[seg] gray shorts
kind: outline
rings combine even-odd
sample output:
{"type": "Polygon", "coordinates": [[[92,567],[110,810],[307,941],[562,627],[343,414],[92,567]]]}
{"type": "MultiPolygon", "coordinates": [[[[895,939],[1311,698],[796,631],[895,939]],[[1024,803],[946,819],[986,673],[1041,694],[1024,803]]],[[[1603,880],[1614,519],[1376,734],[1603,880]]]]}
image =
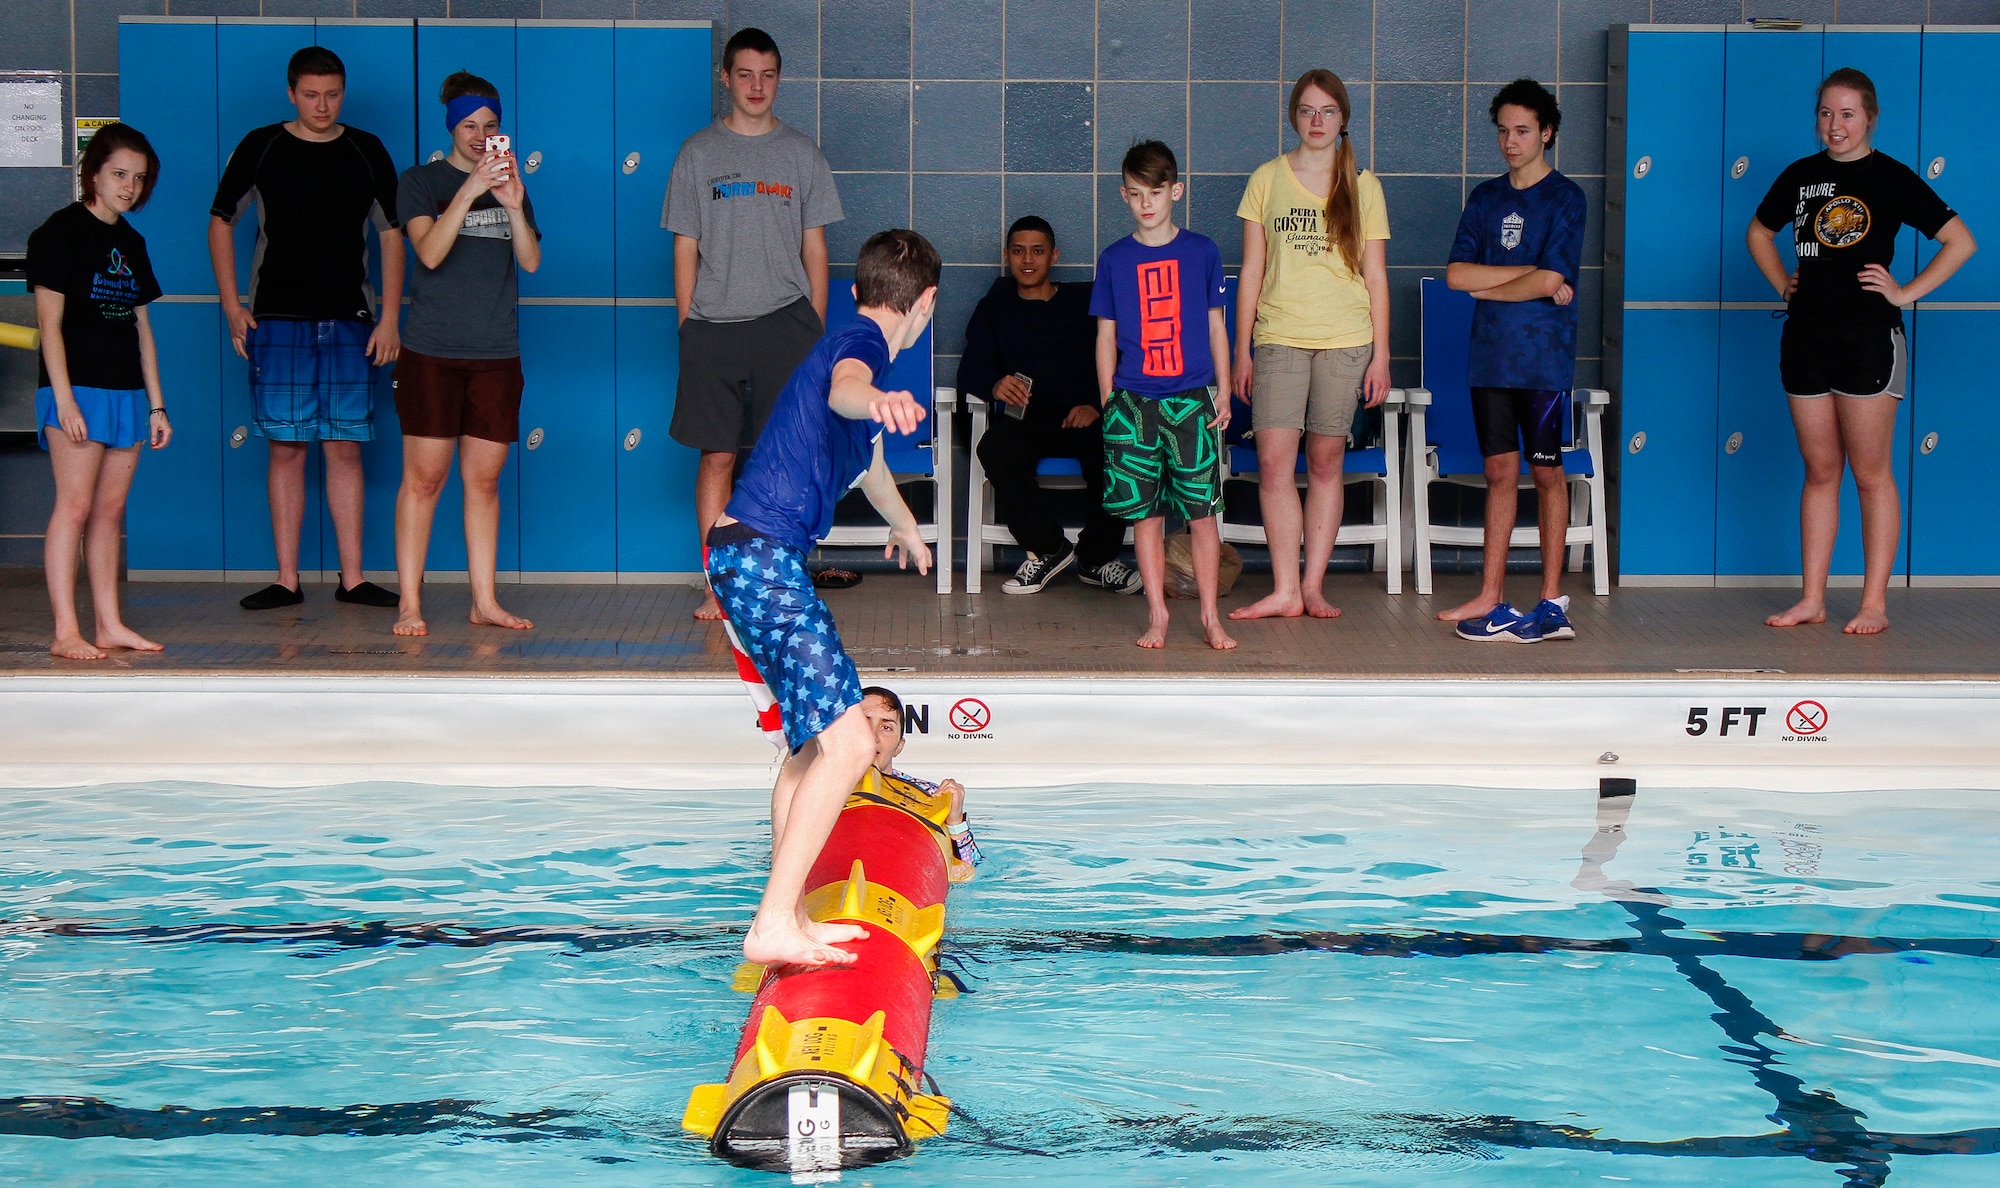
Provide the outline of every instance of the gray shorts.
{"type": "Polygon", "coordinates": [[[1262,344],[1255,347],[1251,405],[1253,430],[1292,429],[1329,437],[1348,437],[1361,399],[1362,382],[1372,358],[1373,345],[1312,350],[1277,344],[1262,344]]]}
{"type": "Polygon", "coordinates": [[[769,314],[742,322],[707,322],[691,317],[681,325],[678,389],[669,434],[681,444],[705,452],[742,452],[753,448],[783,387],[825,330],[809,300],[802,299],[769,314]]]}

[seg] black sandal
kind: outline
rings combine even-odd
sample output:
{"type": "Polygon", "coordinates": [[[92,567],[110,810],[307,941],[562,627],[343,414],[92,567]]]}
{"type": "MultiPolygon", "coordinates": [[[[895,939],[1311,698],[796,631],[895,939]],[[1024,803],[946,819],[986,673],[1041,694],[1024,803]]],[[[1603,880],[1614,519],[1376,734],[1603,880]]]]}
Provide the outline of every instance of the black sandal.
{"type": "Polygon", "coordinates": [[[858,585],[863,580],[860,573],[837,568],[825,568],[811,574],[812,585],[817,589],[847,589],[858,585]]]}

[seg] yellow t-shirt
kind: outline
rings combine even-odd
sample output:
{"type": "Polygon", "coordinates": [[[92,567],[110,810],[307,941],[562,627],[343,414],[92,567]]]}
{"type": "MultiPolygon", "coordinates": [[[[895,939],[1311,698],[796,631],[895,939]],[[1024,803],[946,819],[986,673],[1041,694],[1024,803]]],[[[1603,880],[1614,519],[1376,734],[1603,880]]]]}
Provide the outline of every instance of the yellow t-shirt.
{"type": "MultiPolygon", "coordinates": [[[[1296,177],[1282,154],[1258,168],[1250,177],[1237,212],[1240,219],[1259,222],[1265,231],[1266,253],[1254,340],[1312,350],[1369,345],[1374,338],[1367,290],[1361,276],[1347,267],[1338,249],[1329,249],[1324,219],[1326,196],[1313,194],[1296,177]]],[[[1365,169],[1357,175],[1362,241],[1391,238],[1382,188],[1375,175],[1365,169]]]]}

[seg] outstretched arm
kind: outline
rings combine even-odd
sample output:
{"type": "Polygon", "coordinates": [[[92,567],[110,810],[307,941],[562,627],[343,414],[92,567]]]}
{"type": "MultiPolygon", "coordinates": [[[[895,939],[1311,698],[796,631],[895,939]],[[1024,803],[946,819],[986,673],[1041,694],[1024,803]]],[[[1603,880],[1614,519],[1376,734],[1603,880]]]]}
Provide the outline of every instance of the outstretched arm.
{"type": "Polygon", "coordinates": [[[860,485],[865,497],[890,526],[889,540],[885,548],[884,558],[895,557],[900,567],[907,569],[913,560],[921,574],[928,574],[932,560],[930,549],[922,539],[918,524],[902,498],[893,475],[887,466],[880,438],[875,443],[874,458],[860,485]]]}

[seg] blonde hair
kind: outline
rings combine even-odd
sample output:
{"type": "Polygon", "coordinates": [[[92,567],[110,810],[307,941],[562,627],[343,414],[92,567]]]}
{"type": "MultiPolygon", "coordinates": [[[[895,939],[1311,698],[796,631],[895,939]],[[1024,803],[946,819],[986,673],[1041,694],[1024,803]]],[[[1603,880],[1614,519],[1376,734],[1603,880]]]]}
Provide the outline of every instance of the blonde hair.
{"type": "Polygon", "coordinates": [[[1315,68],[1303,73],[1293,86],[1288,103],[1288,116],[1295,127],[1305,91],[1309,88],[1317,88],[1333,98],[1341,113],[1342,122],[1324,217],[1329,251],[1337,251],[1351,272],[1360,275],[1362,250],[1360,201],[1357,170],[1348,127],[1351,120],[1351,102],[1346,88],[1340,77],[1328,70],[1315,68]]]}

